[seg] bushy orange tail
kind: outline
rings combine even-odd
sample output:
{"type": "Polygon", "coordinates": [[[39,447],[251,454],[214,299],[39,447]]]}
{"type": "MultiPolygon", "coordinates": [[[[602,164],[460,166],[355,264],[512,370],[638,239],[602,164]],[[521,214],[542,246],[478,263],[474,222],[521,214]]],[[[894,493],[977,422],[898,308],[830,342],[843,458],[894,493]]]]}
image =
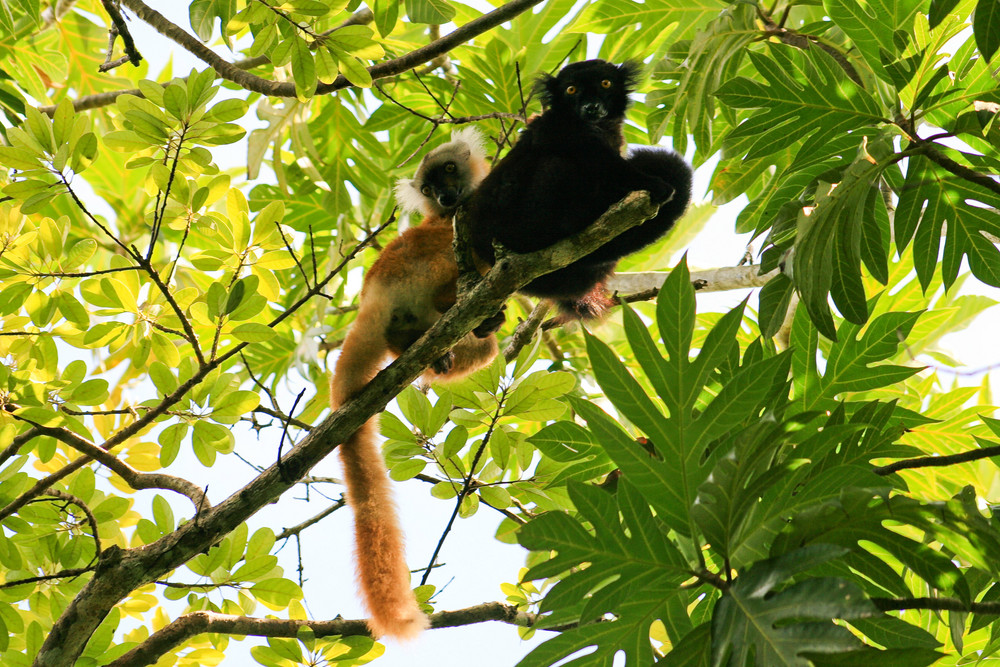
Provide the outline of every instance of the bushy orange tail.
{"type": "Polygon", "coordinates": [[[376,636],[388,636],[398,639],[411,639],[429,626],[427,617],[421,612],[411,589],[402,532],[398,520],[389,479],[377,442],[378,419],[373,417],[339,447],[346,477],[348,500],[354,511],[356,562],[365,604],[370,615],[369,626],[376,636]]]}
{"type": "MultiPolygon", "coordinates": [[[[353,508],[355,523],[356,562],[364,602],[370,616],[368,623],[374,635],[405,639],[413,638],[429,625],[427,617],[421,612],[410,585],[403,538],[397,515],[390,482],[378,444],[378,416],[370,419],[338,447],[345,474],[348,504],[353,508]]],[[[378,321],[379,315],[363,307],[345,340],[331,385],[331,405],[335,409],[362,388],[375,374],[387,354],[386,340],[380,336],[385,324],[378,321]]]]}

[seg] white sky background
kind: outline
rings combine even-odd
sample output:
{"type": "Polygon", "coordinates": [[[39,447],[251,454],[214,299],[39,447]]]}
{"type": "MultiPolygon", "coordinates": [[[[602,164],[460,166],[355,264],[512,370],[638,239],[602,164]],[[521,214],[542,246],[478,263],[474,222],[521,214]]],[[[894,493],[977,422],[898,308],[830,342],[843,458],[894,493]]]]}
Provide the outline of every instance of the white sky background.
{"type": "MultiPolygon", "coordinates": [[[[526,554],[520,547],[498,543],[493,536],[501,516],[483,505],[472,519],[457,521],[438,561],[443,564],[431,578],[431,583],[447,589],[437,595],[437,609],[457,609],[487,601],[505,601],[498,585],[515,579],[526,554]]],[[[428,632],[410,644],[387,643],[386,655],[376,662],[383,667],[511,667],[538,642],[522,643],[514,627],[496,622],[428,632]]],[[[303,534],[301,542],[307,594],[305,602],[312,618],[357,618],[363,615],[354,587],[349,510],[340,510],[303,534]]],[[[425,484],[415,481],[396,485],[402,523],[407,534],[410,566],[421,567],[427,563],[453,508],[453,501],[432,499],[425,484]]],[[[745,201],[739,201],[721,208],[688,250],[688,261],[693,270],[733,265],[742,257],[749,237],[733,233],[733,220],[745,201]]],[[[984,367],[1000,360],[994,332],[1000,331],[1000,309],[992,309],[967,331],[949,335],[946,351],[966,362],[970,368],[984,367]]],[[[218,501],[248,482],[255,472],[233,457],[209,470],[201,466],[187,449],[171,469],[200,485],[208,484],[212,501],[218,501]]],[[[150,78],[155,78],[172,56],[174,75],[184,75],[192,66],[202,70],[206,65],[138,20],[128,23],[141,52],[150,64],[150,78]]],[[[283,497],[279,505],[266,507],[249,521],[251,530],[268,525],[276,532],[315,515],[329,503],[314,495],[311,504],[290,500],[303,497],[304,487],[297,487],[283,497]]],[[[276,427],[264,431],[259,438],[241,425],[237,437],[237,452],[265,466],[275,457],[280,430],[276,427]]],[[[246,142],[212,149],[221,168],[240,168],[235,181],[245,178],[246,142]]],[[[742,291],[699,295],[698,310],[729,310],[747,295],[742,291]]],[[[230,644],[223,667],[258,664],[248,655],[248,647],[263,641],[254,637],[249,641],[230,644]]],[[[190,32],[186,3],[159,2],[156,9],[190,32]]],[[[287,578],[296,580],[296,543],[291,539],[279,554],[287,578]]],[[[694,201],[705,198],[713,163],[696,172],[694,201]]],[[[313,475],[341,476],[334,456],[313,469],[313,475]]],[[[1000,298],[1000,291],[972,280],[967,281],[966,291],[1000,298]]],[[[149,504],[153,495],[139,493],[136,509],[150,517],[149,504]]],[[[288,407],[302,387],[289,385],[281,403],[288,407]]],[[[251,112],[242,121],[248,131],[262,125],[251,112]]],[[[981,375],[959,377],[961,384],[979,384],[981,375]]],[[[177,516],[190,516],[190,507],[174,503],[177,516]]],[[[318,489],[338,496],[340,488],[326,485],[318,489]]],[[[224,57],[232,57],[218,43],[209,45],[224,57]]],[[[756,309],[756,296],[752,297],[749,305],[756,309]]],[[[260,606],[258,616],[267,612],[260,606]]]]}

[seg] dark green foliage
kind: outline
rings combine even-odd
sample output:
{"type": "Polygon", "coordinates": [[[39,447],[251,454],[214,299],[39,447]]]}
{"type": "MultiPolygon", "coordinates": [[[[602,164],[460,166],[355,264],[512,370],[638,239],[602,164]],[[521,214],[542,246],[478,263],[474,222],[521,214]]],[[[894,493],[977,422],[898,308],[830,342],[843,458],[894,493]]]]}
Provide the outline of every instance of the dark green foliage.
{"type": "Polygon", "coordinates": [[[892,401],[851,401],[845,397],[901,382],[919,369],[886,364],[921,314],[882,312],[862,331],[856,324],[842,322],[834,345],[824,349],[822,373],[817,364],[817,331],[801,311],[791,332],[795,351],[778,355],[755,342],[743,348],[736,339],[742,306],[721,317],[693,351],[694,294],[683,262],[667,279],[656,302],[656,341],[635,311],[625,308],[625,334],[642,375],[636,376],[607,345],[588,335],[587,344],[596,379],[624,425],[590,401],[571,401],[592,436],[570,422],[546,428],[546,452],[571,439],[597,442],[620,470],[621,478],[612,492],[573,482],[568,487],[576,513],[546,513],[520,531],[518,540],[529,549],[552,551],[557,555],[536,563],[526,577],[557,580],[542,603],[546,628],[577,624],[532,652],[521,665],[545,665],[589,646],[597,650],[567,664],[608,665],[619,648],[627,653],[627,664],[647,665],[651,655],[650,622],[661,620],[675,649],[663,648],[665,665],[777,665],[930,664],[943,654],[934,650],[941,643],[920,628],[879,611],[868,597],[909,597],[919,594],[912,581],[876,558],[887,552],[928,588],[969,603],[978,593],[950,554],[919,541],[897,526],[909,526],[947,544],[971,543],[961,556],[992,577],[991,553],[1000,558],[1000,532],[970,503],[925,504],[896,494],[905,488],[899,477],[878,475],[871,461],[912,455],[913,448],[898,444],[905,428],[892,401]],[[834,620],[849,621],[855,630],[883,648],[863,647],[859,637],[834,620]],[[711,634],[695,619],[711,615],[711,634]],[[706,595],[693,608],[691,595],[706,595]]]}

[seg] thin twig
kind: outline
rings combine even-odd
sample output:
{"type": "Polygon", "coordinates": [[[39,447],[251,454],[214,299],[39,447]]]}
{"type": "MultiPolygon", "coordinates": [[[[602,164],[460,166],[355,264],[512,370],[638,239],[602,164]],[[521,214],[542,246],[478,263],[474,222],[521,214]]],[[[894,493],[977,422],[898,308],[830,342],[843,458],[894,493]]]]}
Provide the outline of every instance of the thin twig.
{"type": "Polygon", "coordinates": [[[445,541],[457,518],[464,500],[470,492],[476,468],[481,457],[488,445],[491,436],[501,416],[508,388],[504,386],[497,401],[497,408],[493,415],[489,426],[472,461],[462,489],[457,495],[455,507],[449,520],[440,538],[421,579],[421,585],[425,585],[436,562],[445,541]]]}
{"type": "MultiPolygon", "coordinates": [[[[71,504],[75,505],[83,511],[91,529],[92,537],[95,543],[95,559],[100,556],[102,549],[98,528],[97,520],[92,512],[85,502],[76,496],[56,489],[47,489],[44,495],[57,499],[65,501],[66,504],[71,504]]],[[[47,500],[46,498],[38,498],[36,502],[47,500]]],[[[65,504],[62,511],[66,511],[65,504]]]]}
{"type": "Polygon", "coordinates": [[[345,506],[346,501],[343,495],[339,500],[332,505],[310,518],[290,528],[285,529],[275,536],[275,540],[283,540],[293,536],[298,536],[302,531],[318,522],[345,506]]]}
{"type": "Polygon", "coordinates": [[[55,573],[47,575],[42,575],[7,581],[0,584],[0,589],[4,589],[27,584],[66,578],[74,578],[96,569],[96,565],[91,565],[86,567],[65,569],[55,573]]]}

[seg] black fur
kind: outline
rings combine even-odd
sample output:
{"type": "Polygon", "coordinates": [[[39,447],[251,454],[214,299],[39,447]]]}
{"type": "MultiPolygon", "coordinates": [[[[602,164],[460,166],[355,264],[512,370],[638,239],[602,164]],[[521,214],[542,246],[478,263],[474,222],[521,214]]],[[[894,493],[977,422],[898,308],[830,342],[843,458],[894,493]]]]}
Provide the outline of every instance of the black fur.
{"type": "Polygon", "coordinates": [[[590,292],[613,272],[617,260],[651,243],[667,232],[686,207],[690,197],[691,171],[681,157],[664,149],[642,149],[627,159],[620,155],[623,140],[622,127],[638,65],[628,62],[617,66],[598,59],[568,65],[556,77],[542,76],[536,87],[548,109],[529,124],[517,143],[485,179],[467,204],[465,218],[469,222],[474,250],[486,262],[493,263],[493,239],[515,252],[528,252],[545,248],[584,229],[616,202],[633,190],[648,190],[653,201],[662,205],[658,215],[568,266],[538,278],[522,289],[526,294],[554,299],[568,312],[587,315],[592,308],[576,302],[587,300],[590,292]]]}

